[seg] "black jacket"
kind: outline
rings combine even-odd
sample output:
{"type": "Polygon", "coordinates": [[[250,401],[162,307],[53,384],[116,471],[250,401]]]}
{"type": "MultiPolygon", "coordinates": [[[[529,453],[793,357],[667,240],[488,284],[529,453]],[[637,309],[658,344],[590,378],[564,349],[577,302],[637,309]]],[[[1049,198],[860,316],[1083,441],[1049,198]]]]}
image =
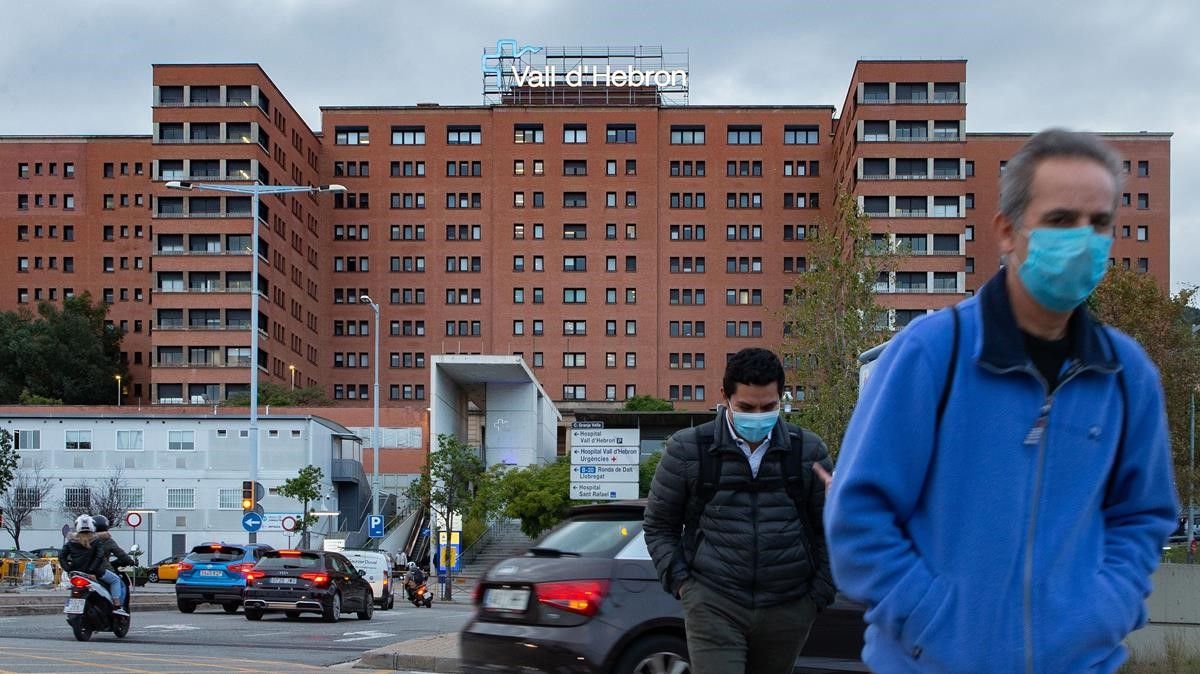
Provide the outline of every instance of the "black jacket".
{"type": "Polygon", "coordinates": [[[724,408],[720,408],[716,420],[675,433],[666,444],[649,493],[644,522],[645,540],[665,589],[675,595],[685,580],[693,579],[732,598],[759,607],[782,603],[810,594],[819,608],[831,603],[835,594],[823,530],[824,483],[811,472],[813,462],[832,469],[824,443],[814,434],[778,420],[757,476],[753,477],[747,456],[739,449],[725,419],[724,408]],[[719,487],[699,517],[698,531],[685,531],[688,508],[699,490],[699,452],[723,453],[719,487]],[[792,435],[803,436],[803,471],[807,488],[806,518],[801,518],[783,483],[784,455],[792,450],[792,435]],[[756,482],[777,483],[779,488],[756,491],[756,482]],[[712,447],[699,447],[700,437],[714,437],[712,447]]]}
{"type": "Polygon", "coordinates": [[[76,536],[72,534],[62,548],[58,557],[61,568],[65,571],[70,572],[75,571],[87,573],[91,573],[90,569],[93,561],[96,557],[93,547],[98,543],[97,539],[93,538],[91,546],[85,546],[77,540],[76,536]]]}
{"type": "Polygon", "coordinates": [[[97,533],[92,546],[97,548],[96,561],[93,565],[93,573],[98,575],[108,570],[115,570],[115,567],[131,567],[136,566],[136,561],[125,552],[111,537],[108,532],[97,533]],[[111,562],[112,557],[116,557],[116,565],[111,562]]]}

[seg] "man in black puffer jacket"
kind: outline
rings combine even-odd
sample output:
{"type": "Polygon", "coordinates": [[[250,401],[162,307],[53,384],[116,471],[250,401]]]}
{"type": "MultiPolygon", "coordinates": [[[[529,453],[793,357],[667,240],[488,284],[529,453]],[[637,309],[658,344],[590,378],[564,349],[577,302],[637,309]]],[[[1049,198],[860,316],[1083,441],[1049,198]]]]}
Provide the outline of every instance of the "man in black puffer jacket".
{"type": "Polygon", "coordinates": [[[645,539],[665,590],[682,599],[692,671],[698,674],[771,674],[791,672],[817,611],[833,601],[834,592],[822,522],[825,486],[814,465],[833,470],[824,443],[814,434],[786,423],[779,414],[785,372],[776,354],[764,349],[750,348],[737,353],[728,361],[722,388],[728,407],[719,407],[716,420],[678,432],[668,440],[650,490],[644,523],[645,539]]]}

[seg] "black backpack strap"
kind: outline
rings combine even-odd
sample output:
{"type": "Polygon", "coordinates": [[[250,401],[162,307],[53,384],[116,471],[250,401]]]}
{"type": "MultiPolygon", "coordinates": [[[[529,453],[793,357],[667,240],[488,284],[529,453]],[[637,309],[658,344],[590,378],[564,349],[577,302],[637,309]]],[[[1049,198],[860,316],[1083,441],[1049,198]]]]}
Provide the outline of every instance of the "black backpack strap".
{"type": "Polygon", "coordinates": [[[713,498],[718,490],[723,459],[721,451],[715,453],[710,451],[715,442],[715,434],[710,432],[703,432],[698,434],[696,441],[698,446],[698,476],[696,493],[690,501],[685,520],[685,526],[693,535],[698,530],[699,522],[707,505],[713,498]]]}
{"type": "Polygon", "coordinates": [[[959,344],[960,320],[956,305],[949,308],[953,318],[953,324],[952,345],[948,368],[946,373],[942,391],[938,404],[935,420],[934,438],[936,439],[940,433],[940,427],[953,385],[957,368],[959,344]]]}
{"type": "Polygon", "coordinates": [[[806,532],[811,531],[807,515],[807,507],[808,499],[812,486],[812,478],[811,471],[805,471],[803,464],[805,436],[803,430],[790,434],[790,447],[783,460],[784,487],[793,502],[806,532]]]}
{"type": "Polygon", "coordinates": [[[1114,359],[1119,364],[1116,373],[1116,379],[1121,400],[1122,411],[1121,416],[1121,424],[1116,452],[1113,464],[1110,469],[1107,480],[1105,489],[1104,506],[1107,507],[1112,504],[1111,498],[1118,471],[1123,462],[1124,452],[1126,441],[1126,433],[1128,426],[1129,399],[1125,380],[1118,352],[1113,341],[1106,328],[1102,325],[1097,328],[1101,331],[1114,359]]]}

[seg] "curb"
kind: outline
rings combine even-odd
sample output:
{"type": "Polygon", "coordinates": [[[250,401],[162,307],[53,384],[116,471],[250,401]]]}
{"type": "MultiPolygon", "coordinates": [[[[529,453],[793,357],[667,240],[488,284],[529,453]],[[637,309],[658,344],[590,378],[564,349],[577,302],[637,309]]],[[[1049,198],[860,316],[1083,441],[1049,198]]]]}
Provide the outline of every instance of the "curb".
{"type": "Polygon", "coordinates": [[[394,670],[416,670],[441,674],[452,674],[460,671],[460,659],[457,655],[458,647],[458,633],[440,635],[410,640],[364,653],[354,667],[359,669],[394,670]],[[431,650],[451,651],[455,655],[435,655],[427,652],[431,650]]]}
{"type": "MultiPolygon", "coordinates": [[[[54,602],[41,602],[34,604],[12,605],[0,605],[0,617],[11,616],[44,615],[50,615],[61,614],[63,610],[63,601],[59,600],[54,602]]],[[[132,604],[133,613],[172,610],[177,608],[176,603],[173,599],[169,602],[140,602],[135,598],[132,604]]]]}

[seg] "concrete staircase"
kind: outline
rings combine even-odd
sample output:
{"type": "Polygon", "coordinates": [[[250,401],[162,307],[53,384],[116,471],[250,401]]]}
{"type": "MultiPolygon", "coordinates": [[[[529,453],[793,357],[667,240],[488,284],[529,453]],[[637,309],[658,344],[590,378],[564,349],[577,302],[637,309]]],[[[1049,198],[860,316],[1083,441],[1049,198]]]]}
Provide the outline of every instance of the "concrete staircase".
{"type": "Polygon", "coordinates": [[[480,550],[471,562],[465,564],[462,571],[453,576],[454,597],[456,601],[467,602],[479,578],[494,564],[509,558],[522,556],[534,542],[522,533],[517,522],[503,522],[497,529],[490,539],[480,550]]]}

